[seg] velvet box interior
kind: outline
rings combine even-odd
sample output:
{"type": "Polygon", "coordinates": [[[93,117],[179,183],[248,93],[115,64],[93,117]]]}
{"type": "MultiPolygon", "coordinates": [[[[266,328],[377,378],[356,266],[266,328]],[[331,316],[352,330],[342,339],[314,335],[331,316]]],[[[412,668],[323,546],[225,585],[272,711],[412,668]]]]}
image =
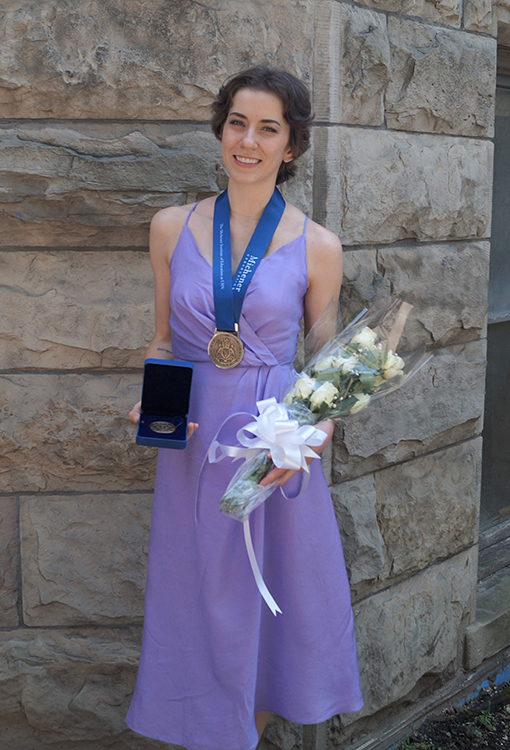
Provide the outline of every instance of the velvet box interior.
{"type": "Polygon", "coordinates": [[[182,449],[186,448],[188,415],[193,369],[193,364],[189,362],[147,359],[144,366],[141,407],[141,413],[136,438],[136,444],[161,448],[182,449]]]}

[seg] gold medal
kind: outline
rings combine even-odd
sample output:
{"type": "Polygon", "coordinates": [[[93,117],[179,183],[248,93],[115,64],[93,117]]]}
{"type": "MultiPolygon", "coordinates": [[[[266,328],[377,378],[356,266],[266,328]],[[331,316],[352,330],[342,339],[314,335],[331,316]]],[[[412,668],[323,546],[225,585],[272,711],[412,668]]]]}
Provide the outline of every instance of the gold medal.
{"type": "Polygon", "coordinates": [[[244,352],[244,348],[237,332],[237,323],[236,326],[236,332],[220,331],[216,330],[208,345],[208,355],[215,366],[222,369],[230,369],[235,367],[241,362],[244,352]]]}

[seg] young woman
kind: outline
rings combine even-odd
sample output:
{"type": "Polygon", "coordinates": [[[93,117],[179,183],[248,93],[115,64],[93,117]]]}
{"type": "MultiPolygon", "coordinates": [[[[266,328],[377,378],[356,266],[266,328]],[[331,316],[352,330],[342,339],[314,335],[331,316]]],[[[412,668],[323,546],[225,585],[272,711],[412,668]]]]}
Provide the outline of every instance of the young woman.
{"type": "MultiPolygon", "coordinates": [[[[283,612],[275,618],[262,599],[254,581],[244,543],[241,523],[220,513],[217,504],[238,464],[205,465],[198,488],[198,478],[209,444],[226,418],[236,412],[257,413],[256,401],[273,396],[281,400],[288,386],[302,316],[307,332],[331,300],[338,299],[342,276],[342,258],[340,240],[275,194],[275,186],[294,174],[294,162],[308,147],[312,115],[307,88],[289,73],[257,67],[234,76],[221,88],[213,107],[212,129],[220,141],[223,161],[229,177],[226,208],[230,223],[232,274],[237,268],[268,203],[276,202],[282,215],[247,288],[238,322],[239,363],[223,370],[222,351],[209,345],[218,327],[213,287],[213,231],[217,196],[190,205],[158,211],[151,224],[150,251],[155,283],[156,332],[146,357],[183,359],[194,363],[188,446],[184,451],[163,450],[159,452],[150,543],[142,652],[135,694],[126,721],[135,732],[194,750],[254,750],[271,711],[297,724],[319,723],[338,713],[358,711],[362,705],[348,584],[335,515],[320,461],[312,461],[309,486],[293,500],[284,499],[279,490],[251,514],[250,523],[257,559],[266,583],[283,612]],[[198,492],[199,517],[195,521],[195,501],[198,492]]],[[[295,472],[275,468],[262,482],[278,481],[294,494],[295,472]]],[[[229,423],[220,439],[233,445],[239,424],[229,423]]],[[[332,422],[319,425],[326,435],[319,454],[332,437],[332,422]]],[[[129,415],[138,422],[139,403],[129,415]]]]}

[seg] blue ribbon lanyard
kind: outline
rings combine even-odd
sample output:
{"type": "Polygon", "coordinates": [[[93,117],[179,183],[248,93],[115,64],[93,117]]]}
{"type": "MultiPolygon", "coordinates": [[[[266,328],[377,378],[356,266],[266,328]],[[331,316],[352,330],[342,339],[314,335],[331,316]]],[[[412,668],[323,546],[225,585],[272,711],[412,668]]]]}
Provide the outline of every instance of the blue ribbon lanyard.
{"type": "Polygon", "coordinates": [[[240,262],[233,280],[232,277],[232,268],[229,201],[226,190],[216,198],[214,209],[213,232],[213,285],[216,327],[217,331],[235,332],[239,321],[243,300],[254,273],[267,249],[278,225],[285,208],[285,201],[276,188],[257,225],[240,262]]]}

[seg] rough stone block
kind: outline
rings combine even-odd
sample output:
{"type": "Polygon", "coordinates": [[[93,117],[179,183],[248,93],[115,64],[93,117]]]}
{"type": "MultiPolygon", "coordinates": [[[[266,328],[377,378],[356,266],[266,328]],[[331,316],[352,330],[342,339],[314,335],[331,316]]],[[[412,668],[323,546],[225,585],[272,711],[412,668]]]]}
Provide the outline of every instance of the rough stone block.
{"type": "Polygon", "coordinates": [[[409,576],[431,564],[451,556],[475,543],[477,536],[481,467],[481,455],[482,439],[480,437],[375,473],[374,477],[377,500],[377,520],[385,544],[386,575],[393,577],[409,576]]]}
{"type": "Polygon", "coordinates": [[[474,614],[477,569],[476,562],[476,548],[471,548],[400,583],[357,603],[354,608],[358,649],[365,705],[361,712],[341,717],[344,725],[352,724],[362,716],[368,716],[385,707],[403,700],[408,704],[418,699],[426,682],[433,680],[436,686],[447,680],[460,665],[459,644],[466,626],[474,614]]]}
{"type": "Polygon", "coordinates": [[[486,242],[474,243],[450,243],[446,245],[437,245],[383,248],[376,250],[356,250],[344,253],[344,278],[341,301],[343,311],[372,304],[378,299],[389,295],[401,298],[412,304],[413,308],[405,326],[403,344],[410,349],[425,345],[444,346],[484,337],[486,333],[487,300],[490,244],[486,242]]]}
{"type": "Polygon", "coordinates": [[[62,251],[0,252],[0,274],[3,290],[0,300],[0,358],[3,370],[29,368],[62,369],[113,367],[129,368],[142,366],[146,347],[153,335],[153,282],[148,252],[112,251],[62,251]]]}
{"type": "Polygon", "coordinates": [[[173,131],[167,126],[137,124],[136,129],[117,124],[109,124],[103,128],[75,125],[71,128],[36,124],[0,129],[0,173],[4,190],[1,195],[0,227],[3,246],[148,246],[148,223],[158,208],[195,201],[197,194],[214,194],[224,182],[219,145],[212,134],[190,126],[187,132],[173,131]]]}
{"type": "Polygon", "coordinates": [[[345,482],[332,488],[332,496],[338,519],[353,596],[356,600],[413,574],[474,544],[477,534],[481,460],[481,437],[472,440],[357,479],[345,482]]]}
{"type": "Polygon", "coordinates": [[[385,278],[385,273],[378,268],[378,251],[374,249],[367,250],[357,249],[343,253],[343,277],[340,302],[340,311],[348,317],[349,311],[370,306],[380,298],[387,297],[392,294],[392,280],[385,278]]]}
{"type": "Polygon", "coordinates": [[[492,16],[493,3],[492,0],[465,0],[464,7],[464,28],[467,30],[487,33],[491,33],[493,21],[492,16]]]}
{"type": "Polygon", "coordinates": [[[389,78],[390,54],[385,16],[362,8],[346,5],[330,0],[319,0],[316,9],[316,23],[314,81],[314,108],[317,120],[353,124],[378,126],[384,124],[384,94],[389,78]]]}
{"type": "Polygon", "coordinates": [[[388,11],[402,15],[417,17],[422,19],[456,27],[460,27],[461,23],[461,9],[462,5],[460,0],[438,0],[438,2],[432,2],[429,0],[361,0],[360,4],[382,11],[388,11]]]}
{"type": "Polygon", "coordinates": [[[176,747],[144,738],[127,729],[124,719],[134,687],[139,651],[140,632],[139,628],[127,629],[101,629],[20,630],[0,633],[0,714],[2,718],[1,736],[2,747],[20,750],[33,750],[50,747],[54,750],[100,750],[108,748],[115,750],[155,750],[176,747]]]}
{"type": "Polygon", "coordinates": [[[98,624],[136,624],[142,622],[148,540],[152,494],[135,493],[46,497],[22,496],[20,510],[24,621],[28,626],[52,626],[98,624]]]}
{"type": "Polygon", "coordinates": [[[156,451],[135,445],[135,427],[127,418],[128,412],[140,397],[142,373],[132,373],[56,374],[38,374],[32,373],[5,375],[0,378],[0,416],[2,420],[2,431],[0,435],[0,468],[3,491],[24,492],[43,491],[108,491],[151,490],[155,467],[156,451]]]}
{"type": "Polygon", "coordinates": [[[379,529],[376,512],[376,506],[377,498],[373,475],[368,475],[337,486],[331,489],[334,506],[338,521],[349,578],[352,587],[360,582],[377,579],[384,567],[385,560],[384,549],[384,540],[379,529]]]}
{"type": "Polygon", "coordinates": [[[457,345],[440,350],[412,379],[399,390],[384,397],[364,411],[347,419],[337,427],[333,452],[333,478],[335,482],[369,473],[387,466],[475,436],[481,432],[483,414],[485,381],[485,341],[474,341],[463,345],[457,345]]]}
{"type": "Polygon", "coordinates": [[[493,0],[492,7],[492,35],[498,38],[498,42],[507,47],[510,46],[508,43],[510,39],[510,32],[508,27],[510,26],[510,4],[509,0],[493,0]]]}
{"type": "Polygon", "coordinates": [[[336,232],[345,245],[388,243],[407,238],[430,241],[488,237],[490,232],[493,144],[489,141],[428,134],[406,134],[393,131],[338,127],[318,127],[315,147],[317,184],[314,203],[314,217],[336,232]]]}
{"type": "Polygon", "coordinates": [[[386,122],[389,127],[397,129],[476,136],[493,136],[494,126],[496,59],[496,41],[490,38],[453,30],[442,29],[412,20],[391,16],[388,21],[388,32],[391,50],[392,72],[385,99],[386,122]]]}
{"type": "Polygon", "coordinates": [[[477,589],[476,620],[466,629],[465,638],[465,668],[469,670],[475,669],[484,661],[510,645],[510,568],[506,568],[486,579],[477,589]]]}
{"type": "Polygon", "coordinates": [[[486,326],[490,243],[486,242],[441,245],[431,245],[424,248],[411,247],[383,248],[377,251],[378,270],[391,285],[391,294],[404,299],[414,306],[410,316],[410,324],[406,326],[405,332],[411,348],[423,345],[446,346],[486,336],[486,326]]]}
{"type": "Polygon", "coordinates": [[[0,25],[4,31],[0,75],[0,102],[4,118],[12,118],[149,119],[208,120],[212,100],[226,76],[260,62],[287,67],[305,79],[309,79],[312,55],[313,7],[311,0],[285,0],[277,5],[271,0],[231,0],[227,5],[208,0],[199,3],[189,0],[169,4],[164,0],[149,0],[141,5],[130,0],[113,0],[107,3],[85,0],[70,7],[66,0],[57,0],[49,5],[35,0],[8,0],[1,5],[0,25]]]}
{"type": "Polygon", "coordinates": [[[19,547],[18,534],[18,522],[17,499],[10,497],[1,497],[0,502],[0,627],[10,627],[18,625],[17,601],[18,597],[18,584],[17,580],[19,547]]]}

